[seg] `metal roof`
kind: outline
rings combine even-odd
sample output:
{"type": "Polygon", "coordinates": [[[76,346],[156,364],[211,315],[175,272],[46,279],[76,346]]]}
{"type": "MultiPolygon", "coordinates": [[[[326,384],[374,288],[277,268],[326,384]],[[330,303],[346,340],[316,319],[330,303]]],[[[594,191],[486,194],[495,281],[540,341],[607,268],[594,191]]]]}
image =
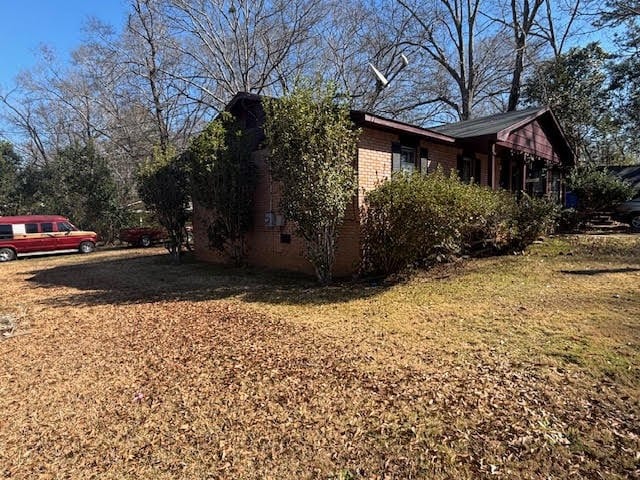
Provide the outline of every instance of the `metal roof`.
{"type": "Polygon", "coordinates": [[[485,117],[448,124],[432,128],[436,132],[454,137],[459,139],[484,136],[495,135],[506,130],[511,130],[519,127],[533,120],[548,110],[547,108],[536,107],[523,110],[508,112],[485,117]]]}

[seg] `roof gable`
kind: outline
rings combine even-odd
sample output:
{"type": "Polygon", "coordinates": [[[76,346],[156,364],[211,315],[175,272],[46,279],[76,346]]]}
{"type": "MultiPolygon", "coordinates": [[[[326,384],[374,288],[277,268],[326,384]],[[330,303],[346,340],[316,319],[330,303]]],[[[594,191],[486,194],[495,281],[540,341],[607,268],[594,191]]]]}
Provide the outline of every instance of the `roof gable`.
{"type": "Polygon", "coordinates": [[[509,133],[519,127],[534,120],[550,110],[546,108],[530,108],[524,110],[514,111],[448,124],[433,128],[435,131],[461,139],[483,136],[498,136],[501,134],[509,133]]]}
{"type": "Polygon", "coordinates": [[[437,132],[452,136],[462,142],[493,142],[511,148],[542,157],[555,162],[574,163],[575,156],[557,120],[549,108],[543,107],[536,107],[523,110],[507,112],[441,126],[433,129],[437,132]]]}

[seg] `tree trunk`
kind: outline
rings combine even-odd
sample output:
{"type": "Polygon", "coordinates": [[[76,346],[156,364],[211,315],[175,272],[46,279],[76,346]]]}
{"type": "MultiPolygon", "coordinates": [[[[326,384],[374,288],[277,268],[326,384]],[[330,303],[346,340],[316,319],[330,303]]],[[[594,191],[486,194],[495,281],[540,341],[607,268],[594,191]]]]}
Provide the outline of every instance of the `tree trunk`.
{"type": "Polygon", "coordinates": [[[524,36],[520,35],[516,40],[516,52],[515,61],[509,95],[507,111],[515,111],[519,103],[521,88],[521,78],[524,67],[524,62],[525,40],[524,36]]]}

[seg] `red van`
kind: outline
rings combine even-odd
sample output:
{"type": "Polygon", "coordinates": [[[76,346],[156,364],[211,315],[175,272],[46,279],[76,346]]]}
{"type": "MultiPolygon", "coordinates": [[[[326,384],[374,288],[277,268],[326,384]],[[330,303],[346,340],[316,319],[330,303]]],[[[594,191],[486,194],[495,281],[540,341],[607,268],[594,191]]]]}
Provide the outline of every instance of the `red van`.
{"type": "Polygon", "coordinates": [[[97,234],[89,231],[80,231],[64,217],[47,215],[35,216],[22,216],[0,217],[0,262],[12,261],[18,256],[42,253],[60,253],[74,251],[78,251],[82,253],[89,253],[94,251],[97,238],[97,234]]]}

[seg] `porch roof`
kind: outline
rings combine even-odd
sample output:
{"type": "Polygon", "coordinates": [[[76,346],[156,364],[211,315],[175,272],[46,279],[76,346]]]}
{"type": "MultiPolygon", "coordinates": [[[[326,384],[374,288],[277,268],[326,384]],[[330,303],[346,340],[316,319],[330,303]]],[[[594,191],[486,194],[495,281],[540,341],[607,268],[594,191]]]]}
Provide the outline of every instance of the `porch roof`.
{"type": "Polygon", "coordinates": [[[575,160],[575,155],[565,136],[561,127],[550,109],[546,107],[536,107],[523,110],[508,112],[440,126],[432,129],[437,132],[454,137],[462,144],[474,145],[478,148],[488,148],[492,144],[510,149],[535,155],[553,162],[558,162],[566,164],[573,164],[575,160]]]}
{"type": "Polygon", "coordinates": [[[484,136],[494,136],[499,137],[506,136],[514,130],[534,120],[550,109],[546,108],[530,108],[524,110],[514,111],[448,124],[433,128],[433,130],[443,134],[462,139],[484,136]]]}

